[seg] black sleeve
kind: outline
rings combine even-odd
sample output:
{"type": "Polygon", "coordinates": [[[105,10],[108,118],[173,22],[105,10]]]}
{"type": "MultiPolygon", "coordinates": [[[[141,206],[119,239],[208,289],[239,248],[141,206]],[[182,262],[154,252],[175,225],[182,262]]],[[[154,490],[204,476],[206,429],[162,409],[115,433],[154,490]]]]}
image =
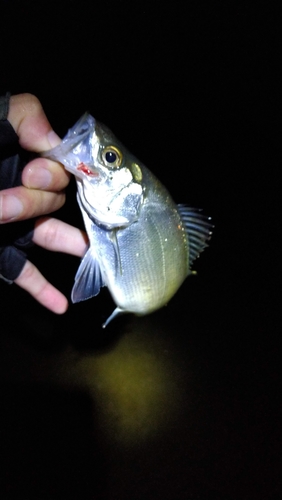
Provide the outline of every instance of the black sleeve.
{"type": "MultiPolygon", "coordinates": [[[[21,175],[24,167],[33,156],[21,148],[19,145],[18,137],[13,128],[7,119],[10,94],[0,97],[0,190],[9,188],[21,185],[21,175]]],[[[26,261],[26,256],[25,249],[29,248],[32,244],[32,240],[34,224],[34,219],[29,220],[4,224],[0,225],[0,277],[9,283],[18,277],[26,261]]]]}

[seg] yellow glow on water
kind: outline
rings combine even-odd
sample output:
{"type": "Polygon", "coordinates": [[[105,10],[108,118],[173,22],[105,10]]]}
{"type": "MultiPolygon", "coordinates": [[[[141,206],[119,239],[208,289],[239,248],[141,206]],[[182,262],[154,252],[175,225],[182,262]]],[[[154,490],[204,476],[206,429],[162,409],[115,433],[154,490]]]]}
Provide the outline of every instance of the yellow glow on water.
{"type": "Polygon", "coordinates": [[[137,445],[165,435],[178,424],[179,419],[185,410],[182,403],[186,401],[187,380],[186,363],[181,353],[177,352],[171,338],[178,331],[168,332],[149,316],[142,318],[133,318],[127,322],[125,332],[111,345],[104,350],[81,352],[70,345],[60,352],[54,353],[49,356],[27,356],[21,372],[21,380],[26,378],[48,387],[62,388],[67,394],[81,392],[91,399],[93,411],[93,429],[98,432],[105,443],[117,443],[121,446],[137,445]]]}
{"type": "Polygon", "coordinates": [[[165,430],[178,414],[180,397],[179,378],[176,367],[171,357],[171,352],[165,348],[161,339],[156,337],[148,343],[148,336],[131,332],[124,336],[112,351],[98,356],[84,358],[81,362],[81,367],[86,384],[94,401],[94,406],[98,406],[101,429],[109,438],[128,443],[139,441],[156,435],[165,430]]]}

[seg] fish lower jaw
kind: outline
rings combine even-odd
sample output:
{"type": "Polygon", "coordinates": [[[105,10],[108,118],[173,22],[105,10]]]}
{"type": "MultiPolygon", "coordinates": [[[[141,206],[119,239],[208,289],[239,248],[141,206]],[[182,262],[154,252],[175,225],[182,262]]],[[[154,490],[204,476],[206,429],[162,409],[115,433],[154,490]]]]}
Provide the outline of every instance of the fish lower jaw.
{"type": "Polygon", "coordinates": [[[127,226],[129,222],[127,218],[113,214],[110,211],[108,212],[92,211],[91,216],[95,221],[98,225],[105,227],[106,229],[110,229],[122,227],[127,226]]]}

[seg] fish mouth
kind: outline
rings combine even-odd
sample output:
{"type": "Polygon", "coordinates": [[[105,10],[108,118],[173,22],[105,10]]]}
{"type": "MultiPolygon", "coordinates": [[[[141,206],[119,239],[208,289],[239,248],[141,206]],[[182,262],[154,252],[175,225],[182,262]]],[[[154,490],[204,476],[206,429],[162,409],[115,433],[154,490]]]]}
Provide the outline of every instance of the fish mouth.
{"type": "Polygon", "coordinates": [[[89,178],[96,178],[100,176],[100,174],[97,168],[93,167],[89,167],[88,165],[83,162],[80,162],[75,169],[74,173],[73,171],[72,171],[76,176],[82,178],[80,179],[84,179],[86,177],[85,176],[89,178]]]}
{"type": "Polygon", "coordinates": [[[82,179],[91,176],[91,177],[99,175],[99,174],[95,167],[92,167],[94,150],[92,149],[98,147],[95,131],[96,121],[89,113],[85,113],[78,121],[68,132],[66,136],[59,145],[52,149],[41,153],[41,156],[62,163],[66,169],[66,170],[82,179]]]}

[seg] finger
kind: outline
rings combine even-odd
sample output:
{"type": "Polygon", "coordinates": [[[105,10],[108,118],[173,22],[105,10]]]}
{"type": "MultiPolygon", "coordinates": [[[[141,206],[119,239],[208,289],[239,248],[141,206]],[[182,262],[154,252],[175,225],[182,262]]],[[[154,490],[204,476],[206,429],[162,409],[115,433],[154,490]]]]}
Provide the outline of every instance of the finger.
{"type": "Polygon", "coordinates": [[[19,137],[20,145],[25,149],[37,152],[40,152],[54,147],[60,143],[60,139],[53,130],[46,116],[39,100],[34,95],[26,93],[27,94],[22,94],[11,96],[9,106],[8,119],[19,137]]]}
{"type": "Polygon", "coordinates": [[[0,198],[0,224],[15,221],[24,220],[53,212],[61,208],[65,201],[65,196],[64,192],[55,193],[51,192],[29,189],[23,186],[19,186],[7,190],[1,191],[0,198]]]}
{"type": "Polygon", "coordinates": [[[27,261],[19,277],[14,282],[19,286],[25,290],[41,304],[53,312],[58,314],[62,314],[68,309],[68,302],[65,296],[45,279],[43,275],[39,271],[30,261],[27,261]]]}
{"type": "Polygon", "coordinates": [[[22,173],[22,184],[29,188],[52,191],[60,191],[65,188],[68,184],[70,179],[70,174],[66,171],[62,165],[53,161],[43,158],[36,158],[27,164],[24,169],[22,173]]]}
{"type": "Polygon", "coordinates": [[[62,252],[82,257],[87,249],[88,245],[88,241],[86,233],[62,221],[52,218],[42,218],[36,221],[33,238],[34,243],[48,250],[62,252]]]}

